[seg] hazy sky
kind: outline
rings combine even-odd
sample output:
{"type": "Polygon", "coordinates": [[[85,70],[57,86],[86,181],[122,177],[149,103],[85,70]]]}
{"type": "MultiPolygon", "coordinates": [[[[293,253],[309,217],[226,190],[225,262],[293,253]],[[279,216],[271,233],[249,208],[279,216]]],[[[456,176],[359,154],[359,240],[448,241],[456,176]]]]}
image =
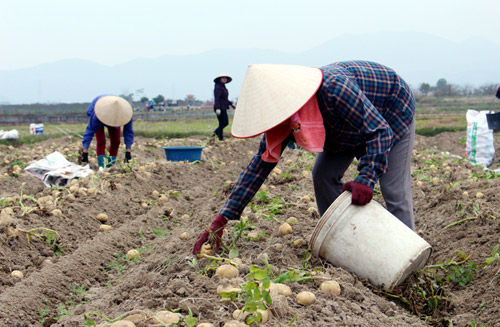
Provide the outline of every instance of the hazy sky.
{"type": "Polygon", "coordinates": [[[471,37],[480,37],[500,44],[500,0],[299,0],[99,0],[0,0],[0,70],[7,70],[32,67],[38,64],[72,58],[85,59],[110,66],[138,58],[152,58],[167,54],[173,55],[194,54],[218,48],[258,48],[273,49],[289,52],[301,52],[340,35],[348,33],[358,34],[383,31],[407,31],[424,32],[459,42],[471,37]]]}

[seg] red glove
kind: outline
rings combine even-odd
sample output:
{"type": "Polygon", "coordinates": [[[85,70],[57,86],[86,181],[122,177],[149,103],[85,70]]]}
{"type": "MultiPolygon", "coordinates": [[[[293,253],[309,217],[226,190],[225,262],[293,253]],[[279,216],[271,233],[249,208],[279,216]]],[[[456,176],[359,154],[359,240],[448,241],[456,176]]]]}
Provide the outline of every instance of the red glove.
{"type": "Polygon", "coordinates": [[[370,202],[373,197],[373,190],[368,186],[364,184],[357,182],[354,181],[344,184],[342,191],[348,190],[352,192],[352,204],[357,205],[365,205],[370,202]]]}
{"type": "Polygon", "coordinates": [[[200,252],[202,245],[207,242],[211,231],[217,235],[215,251],[216,252],[220,249],[220,241],[222,237],[224,228],[228,221],[224,216],[219,214],[212,222],[209,228],[209,230],[202,233],[199,239],[195,244],[192,253],[196,255],[200,252]]]}

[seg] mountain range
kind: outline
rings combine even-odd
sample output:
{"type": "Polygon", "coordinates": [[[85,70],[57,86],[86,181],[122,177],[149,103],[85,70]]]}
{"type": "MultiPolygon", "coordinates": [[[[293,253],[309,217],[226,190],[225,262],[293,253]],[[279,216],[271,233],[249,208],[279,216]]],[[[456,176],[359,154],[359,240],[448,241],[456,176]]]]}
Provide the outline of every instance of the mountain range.
{"type": "Polygon", "coordinates": [[[489,83],[500,83],[500,45],[480,38],[468,39],[462,42],[454,42],[429,34],[413,32],[379,32],[356,35],[352,34],[342,35],[301,53],[289,53],[266,49],[217,49],[194,55],[165,55],[151,59],[138,59],[112,66],[101,65],[87,60],[73,59],[66,59],[51,63],[45,63],[30,68],[13,70],[0,70],[0,103],[20,104],[31,103],[66,103],[89,102],[96,96],[103,93],[120,94],[134,93],[137,100],[142,96],[155,97],[160,94],[169,99],[184,99],[187,94],[194,94],[197,99],[208,100],[213,98],[213,79],[222,72],[233,77],[233,82],[227,85],[231,99],[237,98],[248,65],[256,63],[272,63],[306,65],[319,67],[336,61],[347,60],[369,60],[378,62],[393,68],[409,83],[415,88],[424,82],[434,86],[441,77],[453,84],[478,86],[489,83]],[[142,88],[144,93],[136,92],[142,88]]]}

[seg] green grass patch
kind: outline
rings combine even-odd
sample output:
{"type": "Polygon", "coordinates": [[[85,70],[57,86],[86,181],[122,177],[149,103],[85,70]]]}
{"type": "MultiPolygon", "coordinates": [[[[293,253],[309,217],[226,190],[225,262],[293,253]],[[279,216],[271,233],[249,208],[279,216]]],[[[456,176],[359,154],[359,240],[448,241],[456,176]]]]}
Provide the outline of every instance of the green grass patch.
{"type": "MultiPolygon", "coordinates": [[[[210,136],[218,125],[217,119],[213,117],[191,117],[184,119],[175,119],[163,121],[140,121],[134,122],[134,132],[136,136],[159,139],[178,138],[182,138],[197,135],[210,136]]],[[[0,144],[11,144],[15,145],[24,144],[31,144],[50,139],[57,138],[68,135],[71,135],[78,139],[84,134],[87,126],[86,122],[78,124],[44,124],[44,134],[40,135],[32,135],[30,134],[28,125],[18,125],[2,126],[1,130],[9,130],[16,129],[19,133],[19,140],[0,140],[0,144]]],[[[224,130],[224,136],[230,137],[231,122],[224,130]]]]}

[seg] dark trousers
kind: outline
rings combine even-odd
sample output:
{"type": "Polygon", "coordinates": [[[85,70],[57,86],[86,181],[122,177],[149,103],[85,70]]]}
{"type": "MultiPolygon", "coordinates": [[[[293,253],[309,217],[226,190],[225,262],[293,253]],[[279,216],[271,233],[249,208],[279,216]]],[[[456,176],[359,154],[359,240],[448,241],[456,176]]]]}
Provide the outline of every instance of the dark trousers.
{"type": "MultiPolygon", "coordinates": [[[[117,155],[120,143],[121,127],[117,128],[112,127],[108,127],[108,133],[110,140],[110,145],[108,149],[110,156],[115,156],[117,155]]],[[[104,127],[99,127],[95,133],[96,139],[96,155],[105,155],[106,145],[106,140],[104,127]]]]}
{"type": "Polygon", "coordinates": [[[214,134],[217,135],[217,136],[219,140],[223,140],[223,130],[227,125],[228,127],[228,119],[227,110],[223,109],[221,109],[221,113],[217,117],[219,124],[219,126],[214,130],[214,134]]]}
{"type": "MultiPolygon", "coordinates": [[[[388,210],[390,212],[411,229],[415,231],[415,226],[413,210],[413,202],[411,184],[411,160],[415,131],[415,122],[413,122],[407,134],[402,137],[390,151],[388,157],[388,169],[379,179],[380,188],[388,210]]],[[[316,158],[313,170],[313,179],[316,199],[320,215],[323,215],[330,205],[341,193],[343,185],[342,177],[355,157],[354,153],[347,152],[341,153],[337,153],[321,152],[316,158]]]]}

